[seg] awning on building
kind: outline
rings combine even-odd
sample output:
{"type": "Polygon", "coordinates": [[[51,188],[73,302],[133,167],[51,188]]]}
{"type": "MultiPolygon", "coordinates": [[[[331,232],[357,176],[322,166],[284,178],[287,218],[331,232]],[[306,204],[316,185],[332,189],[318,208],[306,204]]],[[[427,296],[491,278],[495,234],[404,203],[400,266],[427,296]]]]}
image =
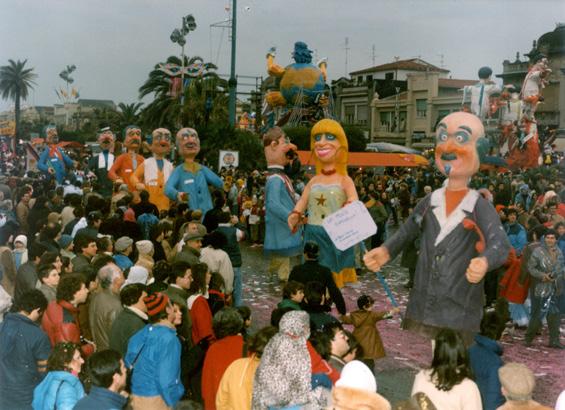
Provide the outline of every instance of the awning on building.
{"type": "MultiPolygon", "coordinates": [[[[348,167],[389,167],[393,166],[404,167],[409,167],[428,166],[429,164],[428,160],[424,157],[416,154],[396,153],[384,153],[362,152],[350,152],[349,154],[348,167]]],[[[313,154],[309,151],[298,151],[298,153],[300,160],[303,165],[315,165],[315,160],[313,154]]]]}

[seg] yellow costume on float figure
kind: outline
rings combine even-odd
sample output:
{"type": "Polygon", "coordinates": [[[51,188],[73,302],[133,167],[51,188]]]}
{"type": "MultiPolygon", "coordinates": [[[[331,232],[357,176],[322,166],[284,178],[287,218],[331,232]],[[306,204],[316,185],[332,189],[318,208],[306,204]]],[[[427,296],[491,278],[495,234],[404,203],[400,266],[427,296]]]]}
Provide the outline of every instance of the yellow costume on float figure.
{"type": "Polygon", "coordinates": [[[291,230],[296,229],[302,222],[306,208],[308,215],[304,233],[304,241],[315,241],[320,247],[319,263],[331,269],[337,286],[342,288],[345,282],[357,282],[353,247],[341,252],[335,247],[322,225],[324,219],[350,202],[358,200],[358,196],[352,179],[347,175],[348,143],[344,130],[338,122],[328,119],[323,119],[314,125],[311,132],[311,149],[316,161],[316,174],[308,183],[300,199],[288,218],[288,224],[291,230]]]}

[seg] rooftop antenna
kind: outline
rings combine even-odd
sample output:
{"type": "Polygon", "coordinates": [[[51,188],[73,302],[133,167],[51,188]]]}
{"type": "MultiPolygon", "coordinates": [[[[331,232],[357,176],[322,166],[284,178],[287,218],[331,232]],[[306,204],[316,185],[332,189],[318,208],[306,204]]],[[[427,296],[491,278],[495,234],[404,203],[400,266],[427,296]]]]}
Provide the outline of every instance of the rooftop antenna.
{"type": "Polygon", "coordinates": [[[376,56],[377,58],[376,51],[376,47],[373,43],[372,48],[372,63],[373,67],[376,66],[376,56]]]}
{"type": "Polygon", "coordinates": [[[438,55],[440,58],[440,68],[445,68],[444,63],[444,54],[438,54],[438,55]]]}
{"type": "Polygon", "coordinates": [[[347,37],[345,37],[344,49],[345,51],[345,76],[349,75],[348,74],[348,59],[350,47],[349,46],[349,38],[347,37]]]}

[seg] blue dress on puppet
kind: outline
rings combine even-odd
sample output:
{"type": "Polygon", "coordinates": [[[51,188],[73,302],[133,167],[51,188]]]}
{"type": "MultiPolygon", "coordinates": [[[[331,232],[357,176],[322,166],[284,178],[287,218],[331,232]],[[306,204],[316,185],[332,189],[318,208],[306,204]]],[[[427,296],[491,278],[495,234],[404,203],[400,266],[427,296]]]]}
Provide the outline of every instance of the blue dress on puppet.
{"type": "Polygon", "coordinates": [[[176,200],[179,192],[183,192],[188,194],[188,204],[190,209],[200,209],[204,214],[213,208],[211,197],[208,185],[211,185],[219,189],[223,188],[223,180],[206,166],[194,162],[193,170],[187,170],[184,163],[175,168],[168,180],[165,187],[165,194],[172,200],[176,200]]]}
{"type": "Polygon", "coordinates": [[[338,184],[324,185],[320,184],[316,184],[312,186],[308,200],[308,221],[305,227],[305,233],[304,238],[305,242],[310,241],[316,242],[320,248],[320,252],[318,262],[327,267],[334,273],[334,278],[338,287],[343,286],[343,278],[335,274],[349,268],[354,269],[355,265],[354,252],[354,246],[342,252],[337,249],[326,232],[322,225],[324,219],[328,216],[342,208],[347,199],[343,188],[338,184]]]}
{"type": "Polygon", "coordinates": [[[266,199],[265,206],[266,210],[265,225],[264,254],[268,255],[272,254],[285,257],[299,255],[302,253],[302,227],[292,234],[288,226],[287,221],[288,215],[294,207],[296,202],[295,195],[291,182],[282,169],[272,168],[268,168],[271,173],[267,179],[265,189],[265,195],[266,199]]]}

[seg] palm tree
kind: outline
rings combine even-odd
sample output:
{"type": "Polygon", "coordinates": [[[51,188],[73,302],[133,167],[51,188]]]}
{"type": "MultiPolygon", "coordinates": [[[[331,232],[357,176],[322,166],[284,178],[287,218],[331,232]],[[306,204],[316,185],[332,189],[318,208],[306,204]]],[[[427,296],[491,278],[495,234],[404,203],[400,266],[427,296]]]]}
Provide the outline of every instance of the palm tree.
{"type": "Polygon", "coordinates": [[[117,114],[117,119],[120,125],[120,129],[122,129],[129,125],[138,123],[140,115],[139,111],[143,104],[143,103],[139,102],[137,103],[126,104],[124,103],[119,103],[118,106],[119,110],[117,114]]]}
{"type": "MultiPolygon", "coordinates": [[[[189,83],[184,89],[183,98],[171,95],[172,78],[161,70],[159,64],[149,73],[149,77],[139,90],[141,98],[154,93],[154,100],[142,110],[141,115],[143,125],[149,128],[153,128],[157,126],[162,126],[172,129],[182,125],[196,127],[203,125],[209,120],[226,121],[227,117],[227,81],[220,78],[213,70],[217,67],[210,63],[204,63],[202,58],[196,56],[191,58],[185,57],[184,66],[188,67],[194,64],[202,64],[202,72],[198,77],[185,76],[185,82],[189,83]]],[[[181,59],[175,56],[170,56],[165,63],[181,66],[181,59]]]]}
{"type": "Polygon", "coordinates": [[[11,58],[8,65],[0,67],[0,91],[3,99],[12,99],[15,103],[15,120],[16,126],[14,144],[14,152],[16,148],[16,141],[18,141],[20,136],[20,101],[27,99],[30,90],[36,84],[34,80],[38,76],[33,72],[34,68],[24,68],[27,60],[14,62],[11,58]]]}

